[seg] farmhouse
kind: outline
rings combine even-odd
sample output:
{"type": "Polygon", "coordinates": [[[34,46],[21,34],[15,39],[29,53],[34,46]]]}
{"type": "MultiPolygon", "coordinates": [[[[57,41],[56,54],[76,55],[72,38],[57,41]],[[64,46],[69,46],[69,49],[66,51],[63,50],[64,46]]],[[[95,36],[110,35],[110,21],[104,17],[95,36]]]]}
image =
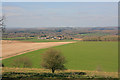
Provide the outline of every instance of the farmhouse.
{"type": "Polygon", "coordinates": [[[62,40],[66,38],[59,36],[56,37],[52,36],[49,36],[45,37],[38,37],[38,39],[55,39],[62,40]]]}

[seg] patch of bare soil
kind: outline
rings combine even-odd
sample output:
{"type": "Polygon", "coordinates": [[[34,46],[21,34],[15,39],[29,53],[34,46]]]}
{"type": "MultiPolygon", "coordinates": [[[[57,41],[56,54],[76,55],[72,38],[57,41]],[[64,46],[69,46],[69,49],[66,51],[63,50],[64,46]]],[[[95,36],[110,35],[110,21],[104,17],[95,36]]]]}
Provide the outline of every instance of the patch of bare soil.
{"type": "Polygon", "coordinates": [[[54,46],[62,45],[70,43],[74,43],[72,42],[46,42],[38,43],[30,42],[16,41],[10,41],[6,40],[4,41],[3,39],[2,44],[2,56],[1,55],[0,57],[2,57],[2,60],[3,59],[18,55],[28,52],[40,49],[47,48],[54,46]]]}

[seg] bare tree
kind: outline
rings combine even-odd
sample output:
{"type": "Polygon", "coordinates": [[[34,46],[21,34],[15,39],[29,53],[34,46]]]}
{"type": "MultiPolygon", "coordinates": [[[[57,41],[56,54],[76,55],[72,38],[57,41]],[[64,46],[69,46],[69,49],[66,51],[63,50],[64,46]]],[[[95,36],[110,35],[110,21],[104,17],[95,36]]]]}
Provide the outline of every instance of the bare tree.
{"type": "Polygon", "coordinates": [[[5,22],[5,16],[2,16],[0,20],[0,29],[2,32],[3,33],[4,33],[6,28],[5,27],[4,20],[5,22]]]}
{"type": "Polygon", "coordinates": [[[42,67],[46,68],[47,69],[51,69],[53,74],[55,71],[56,70],[64,70],[65,68],[64,64],[66,63],[65,58],[65,57],[61,55],[61,52],[55,49],[49,49],[43,54],[42,61],[42,67]]]}
{"type": "Polygon", "coordinates": [[[1,40],[3,38],[1,37],[6,37],[7,39],[7,34],[5,34],[6,29],[5,26],[4,21],[5,23],[5,16],[2,16],[0,19],[0,34],[3,34],[1,35],[0,36],[1,40]]]}

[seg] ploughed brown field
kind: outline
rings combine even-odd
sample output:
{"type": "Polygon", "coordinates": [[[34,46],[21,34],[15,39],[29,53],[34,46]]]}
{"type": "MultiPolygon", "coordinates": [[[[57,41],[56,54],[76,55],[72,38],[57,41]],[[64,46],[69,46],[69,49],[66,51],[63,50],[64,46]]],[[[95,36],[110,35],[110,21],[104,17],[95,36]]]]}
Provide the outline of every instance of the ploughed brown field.
{"type": "Polygon", "coordinates": [[[2,57],[2,59],[8,58],[14,56],[22,54],[27,52],[32,51],[39,49],[48,48],[54,46],[62,45],[70,43],[74,43],[72,42],[43,42],[39,43],[31,42],[17,41],[2,40],[2,55],[0,57],[2,57]]]}

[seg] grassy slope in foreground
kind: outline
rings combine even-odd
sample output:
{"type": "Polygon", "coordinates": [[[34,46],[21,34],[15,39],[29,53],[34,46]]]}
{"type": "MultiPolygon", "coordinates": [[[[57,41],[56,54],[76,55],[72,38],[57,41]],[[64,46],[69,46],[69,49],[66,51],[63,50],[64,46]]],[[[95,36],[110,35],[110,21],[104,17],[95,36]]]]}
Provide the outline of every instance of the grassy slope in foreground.
{"type": "MultiPolygon", "coordinates": [[[[79,70],[96,70],[96,68],[98,68],[104,71],[111,72],[117,72],[118,66],[118,43],[116,42],[79,42],[75,43],[67,44],[64,45],[53,47],[61,50],[63,54],[66,58],[68,62],[67,62],[66,66],[68,69],[79,70]]],[[[40,63],[41,65],[41,59],[42,53],[43,53],[47,50],[45,49],[41,49],[39,50],[34,51],[24,54],[13,57],[3,60],[4,65],[8,67],[14,67],[10,64],[12,63],[12,59],[17,58],[21,56],[25,56],[30,57],[33,63],[33,68],[41,68],[40,63]]]]}
{"type": "MultiPolygon", "coordinates": [[[[114,78],[118,78],[118,73],[116,72],[107,72],[97,71],[93,71],[79,70],[71,70],[57,71],[54,73],[57,75],[52,75],[51,70],[38,68],[13,68],[3,67],[2,70],[2,77],[7,77],[5,76],[10,77],[16,77],[14,78],[19,77],[25,78],[28,77],[26,78],[30,77],[28,78],[37,77],[49,77],[49,78],[53,76],[57,78],[61,78],[59,77],[64,78],[67,76],[69,76],[70,79],[70,75],[72,79],[72,77],[79,78],[88,78],[92,77],[97,78],[104,78],[108,77],[106,78],[110,77],[114,78]],[[79,73],[87,73],[83,75],[82,74],[80,75],[79,73]],[[59,76],[59,74],[61,74],[62,72],[62,76],[59,76]],[[39,76],[41,75],[42,75],[44,76],[39,76]],[[73,74],[76,73],[78,74],[73,74]],[[39,75],[38,74],[39,72],[39,75]]],[[[41,80],[43,80],[42,78],[41,80]]],[[[93,78],[92,80],[94,80],[93,78]]],[[[108,78],[107,80],[109,80],[108,78]]]]}

